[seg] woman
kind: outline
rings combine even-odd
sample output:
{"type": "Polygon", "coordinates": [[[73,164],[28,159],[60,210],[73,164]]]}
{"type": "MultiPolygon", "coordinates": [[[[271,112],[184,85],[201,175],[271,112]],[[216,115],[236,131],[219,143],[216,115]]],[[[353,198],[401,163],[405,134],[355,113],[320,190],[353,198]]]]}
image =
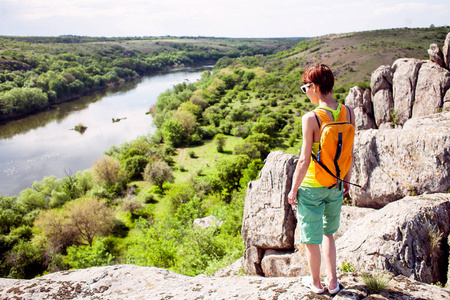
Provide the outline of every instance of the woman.
{"type": "MultiPolygon", "coordinates": [[[[333,235],[339,227],[340,211],[344,195],[348,192],[349,184],[344,181],[344,191],[339,188],[329,188],[322,185],[315,178],[314,162],[311,157],[311,153],[317,154],[319,146],[320,132],[319,122],[316,117],[315,113],[311,111],[303,116],[302,120],[303,140],[300,157],[293,178],[292,187],[287,199],[291,205],[297,205],[298,225],[300,229],[301,243],[306,245],[307,258],[311,275],[303,278],[302,283],[309,287],[312,291],[319,294],[325,291],[320,279],[321,254],[319,245],[323,243],[323,249],[327,270],[328,290],[330,294],[336,294],[340,289],[336,274],[336,249],[333,235]]],[[[310,68],[302,74],[303,85],[302,90],[308,97],[313,104],[319,104],[318,109],[324,110],[331,120],[336,120],[341,110],[346,110],[346,119],[354,125],[354,114],[351,108],[340,104],[333,99],[334,76],[328,66],[321,64],[310,68]]],[[[345,176],[343,180],[350,181],[352,166],[345,176]]]]}

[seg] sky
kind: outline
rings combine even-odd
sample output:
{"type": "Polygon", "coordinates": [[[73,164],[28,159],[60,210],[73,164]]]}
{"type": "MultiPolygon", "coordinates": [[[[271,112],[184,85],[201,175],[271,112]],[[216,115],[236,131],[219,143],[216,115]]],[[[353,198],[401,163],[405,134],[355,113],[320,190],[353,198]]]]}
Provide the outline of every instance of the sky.
{"type": "Polygon", "coordinates": [[[39,36],[51,36],[68,35],[116,37],[155,36],[203,36],[226,37],[314,37],[328,34],[405,27],[409,28],[450,25],[450,0],[330,0],[214,0],[131,0],[0,0],[0,35],[39,36]]]}

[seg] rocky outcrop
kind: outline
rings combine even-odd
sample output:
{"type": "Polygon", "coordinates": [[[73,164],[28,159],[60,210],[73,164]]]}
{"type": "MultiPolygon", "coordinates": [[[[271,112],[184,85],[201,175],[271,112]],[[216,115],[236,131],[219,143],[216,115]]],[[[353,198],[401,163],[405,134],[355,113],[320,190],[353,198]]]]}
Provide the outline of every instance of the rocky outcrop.
{"type": "MultiPolygon", "coordinates": [[[[327,292],[319,296],[315,295],[306,287],[301,284],[299,278],[273,277],[268,278],[251,276],[210,277],[203,275],[192,277],[180,275],[163,269],[125,265],[119,265],[60,272],[29,280],[0,279],[0,299],[42,300],[83,299],[107,299],[111,300],[132,299],[151,299],[160,300],[164,299],[185,300],[203,299],[207,300],[220,299],[247,299],[251,300],[266,299],[288,300],[293,299],[357,299],[374,299],[364,286],[360,273],[349,273],[339,275],[339,281],[344,289],[333,297],[327,292]]],[[[403,276],[398,276],[391,279],[389,287],[378,295],[378,299],[416,300],[421,299],[448,299],[450,295],[450,290],[415,281],[403,276]]]]}
{"type": "Polygon", "coordinates": [[[443,99],[445,94],[450,87],[450,72],[443,68],[432,62],[425,62],[421,67],[418,76],[415,94],[415,103],[414,103],[412,116],[415,117],[423,116],[441,111],[443,104],[443,99]]]}
{"type": "Polygon", "coordinates": [[[244,270],[250,274],[262,274],[260,263],[266,249],[278,249],[293,250],[294,244],[295,216],[287,200],[287,195],[290,191],[292,180],[292,176],[296,166],[296,157],[286,154],[281,151],[275,151],[270,153],[262,170],[258,180],[250,182],[248,186],[245,200],[242,235],[246,249],[244,253],[244,270]]]}
{"type": "Polygon", "coordinates": [[[393,103],[392,87],[393,71],[390,66],[381,66],[372,73],[371,79],[371,89],[373,97],[372,98],[373,103],[374,113],[375,122],[378,128],[383,127],[390,127],[390,123],[392,119],[391,114],[394,106],[393,103]]]}
{"type": "Polygon", "coordinates": [[[372,104],[361,106],[361,91],[356,88],[351,88],[345,102],[355,110],[356,122],[356,130],[375,128],[370,126],[371,120],[367,120],[368,116],[372,117],[370,113],[362,113],[361,107],[373,107],[373,121],[378,129],[385,129],[401,127],[409,118],[428,115],[450,109],[446,94],[450,87],[449,57],[450,47],[450,32],[447,36],[442,52],[437,44],[431,44],[429,50],[430,60],[426,61],[410,58],[401,58],[395,61],[392,66],[384,65],[379,67],[372,73],[371,82],[372,104]]]}
{"type": "Polygon", "coordinates": [[[445,67],[445,64],[443,54],[441,51],[441,50],[437,44],[431,44],[429,50],[428,48],[428,53],[430,57],[431,62],[435,63],[442,67],[445,67]]]}
{"type": "Polygon", "coordinates": [[[373,103],[371,98],[371,94],[369,89],[364,90],[359,87],[354,87],[350,89],[348,94],[345,100],[345,104],[353,108],[355,116],[355,124],[356,130],[362,130],[374,128],[378,128],[377,127],[374,121],[373,107],[373,103]]]}
{"type": "Polygon", "coordinates": [[[355,138],[354,148],[355,160],[351,181],[360,184],[363,188],[350,187],[350,195],[355,206],[379,208],[391,202],[402,198],[408,195],[417,195],[425,193],[438,193],[450,189],[450,113],[446,112],[419,118],[412,118],[405,123],[403,129],[357,131],[355,138]]]}
{"type": "Polygon", "coordinates": [[[419,70],[422,64],[422,61],[417,59],[410,59],[406,58],[396,60],[393,65],[392,68],[394,72],[393,79],[393,101],[394,103],[393,112],[397,119],[395,124],[402,125],[412,116],[412,108],[414,103],[417,80],[419,70]]]}
{"type": "Polygon", "coordinates": [[[442,265],[446,267],[447,258],[443,251],[450,229],[450,194],[434,194],[415,197],[406,197],[401,200],[391,203],[383,208],[362,218],[354,223],[337,241],[338,265],[346,262],[360,270],[384,269],[396,275],[402,275],[423,282],[429,283],[441,281],[446,277],[446,269],[443,273],[442,265]]]}
{"type": "Polygon", "coordinates": [[[443,48],[443,56],[446,68],[449,69],[450,69],[450,33],[448,33],[445,40],[443,48]]]}

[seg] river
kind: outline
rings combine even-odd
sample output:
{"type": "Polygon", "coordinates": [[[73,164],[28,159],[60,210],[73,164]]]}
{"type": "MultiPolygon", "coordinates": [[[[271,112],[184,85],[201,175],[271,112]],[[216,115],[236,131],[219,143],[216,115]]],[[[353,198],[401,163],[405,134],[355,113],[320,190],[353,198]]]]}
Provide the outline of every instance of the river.
{"type": "Polygon", "coordinates": [[[112,89],[98,91],[70,102],[60,104],[46,111],[18,120],[0,126],[0,195],[9,196],[19,195],[20,191],[31,186],[34,181],[40,181],[46,176],[55,175],[58,179],[92,167],[94,162],[102,156],[104,151],[115,145],[132,140],[139,136],[154,133],[156,129],[153,124],[153,117],[145,114],[152,105],[156,104],[158,95],[174,85],[184,81],[195,82],[201,77],[201,73],[210,67],[202,67],[190,69],[176,70],[151,76],[147,76],[112,89]],[[87,126],[87,130],[82,134],[72,130],[79,122],[87,126]],[[120,118],[120,122],[112,122],[112,118],[120,118]]]}

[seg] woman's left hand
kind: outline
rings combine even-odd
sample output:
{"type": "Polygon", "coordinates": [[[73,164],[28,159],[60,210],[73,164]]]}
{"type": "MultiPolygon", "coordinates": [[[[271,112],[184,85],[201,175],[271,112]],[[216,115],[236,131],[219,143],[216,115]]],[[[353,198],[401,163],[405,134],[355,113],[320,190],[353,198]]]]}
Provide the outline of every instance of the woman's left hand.
{"type": "Polygon", "coordinates": [[[297,196],[297,192],[291,191],[288,195],[288,200],[289,204],[293,205],[297,205],[297,201],[296,200],[297,196]]]}

